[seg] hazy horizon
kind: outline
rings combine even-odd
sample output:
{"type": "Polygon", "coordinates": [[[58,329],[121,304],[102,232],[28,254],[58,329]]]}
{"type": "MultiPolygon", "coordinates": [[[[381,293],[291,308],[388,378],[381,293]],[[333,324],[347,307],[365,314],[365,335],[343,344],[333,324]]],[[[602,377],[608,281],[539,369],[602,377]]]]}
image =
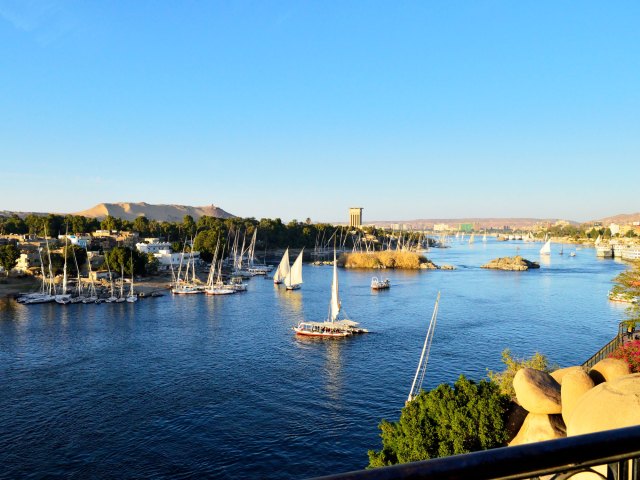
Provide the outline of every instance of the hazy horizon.
{"type": "Polygon", "coordinates": [[[339,222],[350,206],[363,206],[365,219],[474,218],[555,218],[584,221],[640,210],[637,194],[640,118],[640,64],[634,61],[640,41],[638,2],[561,4],[552,1],[503,3],[485,1],[445,3],[422,2],[304,3],[293,1],[188,4],[133,2],[125,6],[66,0],[51,0],[45,3],[0,0],[0,107],[0,210],[77,212],[97,204],[141,199],[152,204],[216,205],[237,216],[339,222]]]}
{"type": "MultiPolygon", "coordinates": [[[[545,217],[537,216],[528,216],[518,215],[507,217],[493,216],[489,215],[485,216],[475,216],[465,215],[457,217],[430,217],[422,216],[418,217],[368,218],[366,214],[367,208],[363,208],[363,219],[365,224],[380,222],[397,222],[401,223],[406,222],[433,221],[447,221],[471,219],[484,220],[514,219],[521,220],[544,220],[553,219],[571,221],[581,223],[600,220],[600,219],[622,215],[627,215],[640,214],[640,212],[613,212],[600,217],[591,217],[586,219],[568,218],[556,216],[549,216],[545,217]]],[[[318,220],[307,216],[292,218],[276,215],[265,217],[257,217],[254,215],[245,216],[236,214],[231,210],[221,205],[214,205],[229,213],[240,217],[271,218],[281,218],[285,223],[292,220],[305,221],[307,217],[311,219],[313,223],[320,223],[324,222],[337,224],[342,223],[348,223],[348,209],[345,208],[343,218],[328,219],[318,220]]],[[[88,208],[64,212],[58,211],[36,210],[9,210],[0,205],[0,214],[4,211],[23,213],[49,213],[61,215],[72,214],[80,214],[94,207],[95,205],[88,208]]],[[[100,204],[105,203],[146,203],[150,205],[176,205],[192,207],[203,207],[208,205],[190,205],[170,203],[160,204],[154,204],[142,202],[100,202],[100,204]]]]}

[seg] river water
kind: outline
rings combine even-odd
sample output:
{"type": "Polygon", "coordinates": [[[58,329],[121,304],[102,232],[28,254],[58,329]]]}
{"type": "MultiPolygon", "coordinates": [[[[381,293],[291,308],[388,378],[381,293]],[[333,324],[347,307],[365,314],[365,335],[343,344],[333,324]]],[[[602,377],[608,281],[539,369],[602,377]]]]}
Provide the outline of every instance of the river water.
{"type": "Polygon", "coordinates": [[[461,373],[477,380],[485,377],[487,369],[501,370],[500,352],[508,347],[518,356],[527,356],[539,350],[560,366],[582,363],[615,335],[618,322],[624,318],[624,308],[607,300],[612,278],[627,267],[622,263],[595,258],[594,249],[580,249],[570,258],[571,245],[543,260],[537,255],[541,244],[490,241],[486,244],[452,243],[452,248],[433,250],[427,255],[437,264],[455,264],[455,271],[339,271],[342,304],[348,315],[373,333],[342,340],[307,340],[294,337],[291,327],[301,320],[322,320],[327,316],[332,268],[305,265],[303,289],[290,293],[261,278],[250,279],[248,293],[219,297],[194,296],[147,299],[131,304],[21,306],[10,300],[0,303],[0,477],[15,478],[301,478],[365,468],[368,449],[380,449],[378,424],[382,418],[396,420],[408,394],[438,290],[442,297],[424,388],[455,380],[461,373]],[[478,268],[492,258],[518,254],[542,264],[540,270],[505,272],[478,268]],[[393,287],[389,291],[372,292],[369,285],[372,274],[390,278],[393,287]]]}

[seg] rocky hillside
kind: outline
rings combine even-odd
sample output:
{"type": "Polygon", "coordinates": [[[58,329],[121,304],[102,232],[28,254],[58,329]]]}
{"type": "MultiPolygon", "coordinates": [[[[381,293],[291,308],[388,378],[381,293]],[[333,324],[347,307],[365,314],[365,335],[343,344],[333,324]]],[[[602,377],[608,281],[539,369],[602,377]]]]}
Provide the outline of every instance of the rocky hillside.
{"type": "Polygon", "coordinates": [[[102,219],[108,215],[132,221],[139,216],[146,216],[149,220],[166,221],[181,221],[185,215],[190,215],[196,220],[203,216],[208,216],[220,218],[229,218],[235,216],[214,205],[202,206],[198,207],[169,204],[149,204],[145,202],[133,203],[125,202],[127,203],[101,203],[90,209],[74,213],[74,215],[79,215],[92,218],[102,219]]]}

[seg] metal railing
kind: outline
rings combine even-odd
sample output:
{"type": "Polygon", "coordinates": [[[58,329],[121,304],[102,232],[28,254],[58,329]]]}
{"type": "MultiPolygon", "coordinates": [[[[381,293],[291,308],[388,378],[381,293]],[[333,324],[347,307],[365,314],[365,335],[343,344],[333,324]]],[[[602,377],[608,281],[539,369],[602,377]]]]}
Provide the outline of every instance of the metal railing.
{"type": "Polygon", "coordinates": [[[500,448],[441,458],[367,470],[362,470],[317,478],[324,480],[412,480],[417,479],[440,480],[508,480],[537,478],[542,475],[551,475],[555,480],[568,479],[580,472],[590,471],[602,478],[617,480],[640,480],[640,426],[636,426],[518,446],[500,448]],[[594,472],[591,467],[606,465],[606,476],[594,472]]]}
{"type": "Polygon", "coordinates": [[[607,357],[618,347],[623,344],[625,335],[627,335],[626,328],[626,322],[620,322],[618,329],[618,334],[602,348],[586,361],[582,365],[583,367],[590,368],[600,361],[607,357]]]}

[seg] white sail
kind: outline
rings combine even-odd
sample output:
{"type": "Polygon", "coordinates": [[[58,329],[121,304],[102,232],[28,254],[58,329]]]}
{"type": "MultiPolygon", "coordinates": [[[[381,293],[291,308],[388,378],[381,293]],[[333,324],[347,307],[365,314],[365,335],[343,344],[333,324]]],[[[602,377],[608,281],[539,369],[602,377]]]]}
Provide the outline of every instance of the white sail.
{"type": "Polygon", "coordinates": [[[482,241],[485,242],[487,242],[487,237],[486,230],[483,235],[482,241]]]}
{"type": "Polygon", "coordinates": [[[602,239],[601,240],[601,235],[599,235],[595,241],[595,245],[599,245],[601,243],[602,239]]]}
{"type": "Polygon", "coordinates": [[[551,240],[547,240],[547,241],[544,245],[540,250],[540,254],[550,254],[551,252],[551,240]]]}
{"type": "Polygon", "coordinates": [[[341,307],[339,297],[338,276],[337,272],[337,268],[336,255],[334,250],[333,276],[331,291],[330,312],[330,318],[333,323],[338,316],[341,307]]]}
{"type": "Polygon", "coordinates": [[[473,244],[475,239],[475,235],[473,232],[471,235],[468,243],[471,244],[473,244]]]}
{"type": "Polygon", "coordinates": [[[285,277],[284,282],[287,287],[297,286],[303,283],[302,278],[302,265],[303,249],[298,256],[294,262],[290,270],[285,277]]]}
{"type": "Polygon", "coordinates": [[[274,275],[274,283],[281,283],[285,277],[286,277],[290,270],[289,257],[288,248],[287,248],[282,258],[274,275]]]}

